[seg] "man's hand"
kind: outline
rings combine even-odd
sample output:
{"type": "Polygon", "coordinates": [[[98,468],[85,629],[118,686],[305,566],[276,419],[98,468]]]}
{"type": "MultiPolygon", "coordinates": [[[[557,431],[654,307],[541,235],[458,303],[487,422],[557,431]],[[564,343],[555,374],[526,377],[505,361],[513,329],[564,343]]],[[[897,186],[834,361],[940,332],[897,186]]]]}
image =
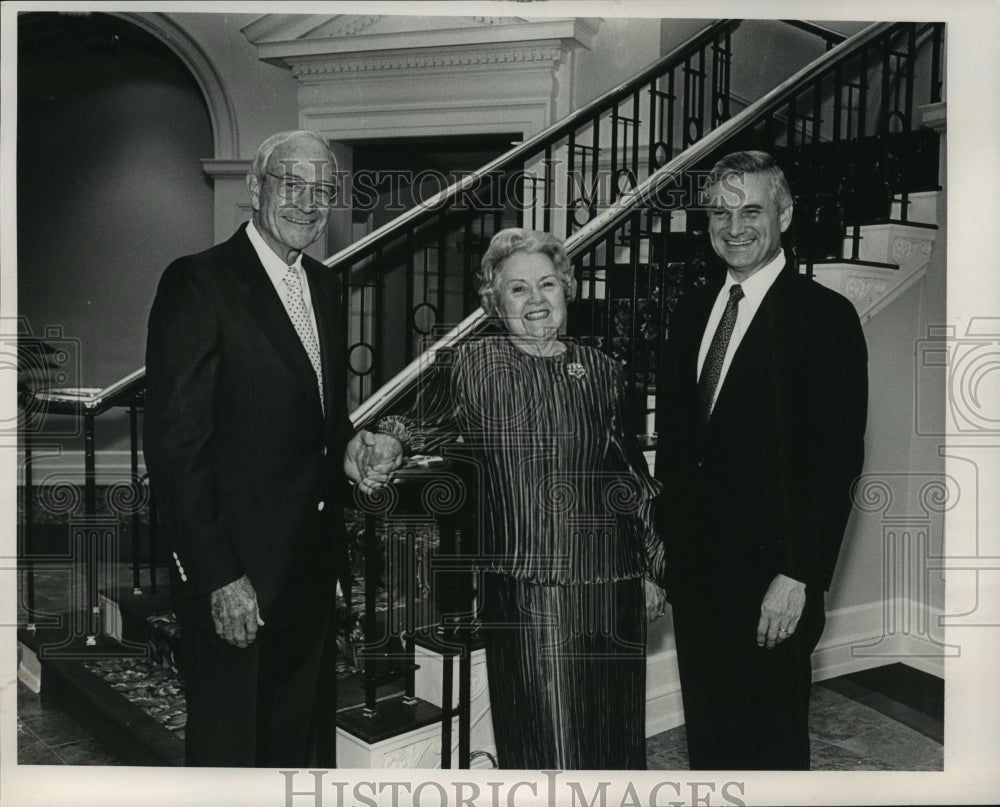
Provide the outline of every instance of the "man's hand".
{"type": "Polygon", "coordinates": [[[403,463],[403,447],[399,440],[391,435],[360,430],[347,445],[344,457],[344,470],[348,477],[357,483],[362,492],[370,495],[388,482],[392,472],[403,463]]]}
{"type": "Polygon", "coordinates": [[[255,590],[247,576],[242,577],[211,593],[211,612],[217,634],[226,642],[243,649],[254,641],[259,627],[265,625],[259,613],[255,590]]]}
{"type": "Polygon", "coordinates": [[[770,649],[793,634],[803,610],[806,598],[806,584],[779,573],[772,581],[763,599],[757,633],[757,646],[765,646],[770,649]]]}
{"type": "Polygon", "coordinates": [[[664,615],[666,606],[666,599],[664,590],[658,585],[648,578],[643,578],[645,598],[646,618],[649,623],[664,615]]]}

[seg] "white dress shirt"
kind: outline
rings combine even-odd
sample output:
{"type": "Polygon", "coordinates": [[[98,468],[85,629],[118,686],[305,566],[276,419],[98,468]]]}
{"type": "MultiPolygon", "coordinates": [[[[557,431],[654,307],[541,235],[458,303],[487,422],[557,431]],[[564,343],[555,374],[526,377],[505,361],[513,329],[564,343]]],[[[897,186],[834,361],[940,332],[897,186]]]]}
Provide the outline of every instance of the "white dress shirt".
{"type": "MultiPolygon", "coordinates": [[[[780,250],[775,258],[740,284],[744,294],[737,307],[737,319],[726,352],[712,403],[713,408],[723,386],[729,367],[736,352],[765,295],[784,267],[785,259],[784,252],[780,250]]],[[[698,375],[699,379],[713,337],[721,319],[728,301],[730,288],[738,283],[731,273],[727,273],[727,278],[716,299],[704,331],[698,357],[698,375]]]]}
{"type": "MultiPolygon", "coordinates": [[[[289,291],[285,278],[290,266],[283,261],[267,244],[251,220],[246,229],[247,235],[277,293],[290,317],[289,304],[289,291]]],[[[291,267],[294,267],[298,275],[304,306],[308,314],[312,329],[318,340],[318,334],[314,310],[311,301],[311,296],[307,276],[302,266],[302,254],[300,253],[291,267]]]]}

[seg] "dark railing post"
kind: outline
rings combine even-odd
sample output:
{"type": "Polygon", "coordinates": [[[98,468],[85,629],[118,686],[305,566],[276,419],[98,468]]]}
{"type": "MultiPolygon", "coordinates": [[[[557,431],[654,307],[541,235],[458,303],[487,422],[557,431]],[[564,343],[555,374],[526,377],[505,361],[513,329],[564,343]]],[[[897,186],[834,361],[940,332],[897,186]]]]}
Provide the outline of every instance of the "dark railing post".
{"type": "Polygon", "coordinates": [[[134,596],[140,596],[142,591],[140,576],[140,511],[139,505],[142,497],[142,491],[138,468],[138,446],[137,405],[133,402],[129,407],[130,441],[130,467],[133,496],[131,519],[132,541],[132,592],[134,596]]]}
{"type": "MultiPolygon", "coordinates": [[[[413,528],[405,530],[403,557],[396,559],[402,582],[405,587],[404,614],[400,627],[404,658],[405,681],[403,702],[407,705],[416,704],[415,683],[415,635],[417,627],[416,616],[417,565],[416,560],[416,532],[413,528]]],[[[392,608],[392,601],[390,597],[390,608],[392,608]]]]}
{"type": "MultiPolygon", "coordinates": [[[[96,466],[95,443],[95,414],[91,411],[87,411],[84,416],[85,478],[85,515],[92,519],[96,514],[96,466]]],[[[91,552],[87,550],[84,555],[85,562],[87,617],[87,645],[93,645],[100,630],[100,616],[96,576],[96,559],[92,557],[91,552]]]]}
{"type": "MultiPolygon", "coordinates": [[[[372,512],[366,512],[364,518],[365,542],[365,602],[364,633],[367,646],[372,643],[377,631],[376,612],[376,590],[379,578],[379,569],[375,561],[378,557],[379,540],[376,530],[376,517],[372,512]]],[[[377,712],[376,705],[377,684],[376,677],[376,661],[373,653],[369,651],[364,660],[364,679],[365,699],[363,714],[366,718],[374,718],[377,712]]]]}
{"type": "Polygon", "coordinates": [[[941,101],[942,97],[943,78],[942,75],[942,42],[944,30],[944,23],[935,23],[933,27],[932,52],[931,85],[931,95],[930,99],[932,103],[937,103],[941,101]]]}
{"type": "Polygon", "coordinates": [[[150,590],[151,596],[156,596],[158,587],[158,539],[159,535],[158,530],[158,512],[153,488],[150,484],[149,499],[149,517],[150,553],[150,590]]]}
{"type": "Polygon", "coordinates": [[[35,556],[34,537],[34,499],[32,469],[32,451],[31,414],[25,410],[22,430],[24,450],[23,495],[22,525],[23,545],[21,552],[21,562],[25,570],[27,603],[26,626],[33,634],[36,630],[35,617],[35,590],[34,567],[35,556]]]}

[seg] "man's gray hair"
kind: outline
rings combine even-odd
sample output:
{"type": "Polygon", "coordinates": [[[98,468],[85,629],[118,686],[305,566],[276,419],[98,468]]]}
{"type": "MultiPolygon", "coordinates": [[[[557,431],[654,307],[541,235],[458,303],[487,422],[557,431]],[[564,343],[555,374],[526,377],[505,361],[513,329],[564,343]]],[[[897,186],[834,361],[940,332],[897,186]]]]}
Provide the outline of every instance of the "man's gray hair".
{"type": "Polygon", "coordinates": [[[260,144],[251,166],[250,173],[255,176],[261,178],[266,172],[270,158],[276,148],[291,140],[302,138],[311,139],[322,145],[329,155],[330,160],[335,172],[337,168],[337,161],[326,140],[316,133],[309,130],[291,130],[276,133],[268,137],[260,144]]]}
{"type": "Polygon", "coordinates": [[[779,210],[783,210],[793,204],[792,192],[784,173],[770,153],[755,151],[740,151],[729,154],[720,159],[712,169],[713,185],[721,181],[725,176],[732,175],[753,174],[765,176],[771,181],[773,196],[779,210]]]}

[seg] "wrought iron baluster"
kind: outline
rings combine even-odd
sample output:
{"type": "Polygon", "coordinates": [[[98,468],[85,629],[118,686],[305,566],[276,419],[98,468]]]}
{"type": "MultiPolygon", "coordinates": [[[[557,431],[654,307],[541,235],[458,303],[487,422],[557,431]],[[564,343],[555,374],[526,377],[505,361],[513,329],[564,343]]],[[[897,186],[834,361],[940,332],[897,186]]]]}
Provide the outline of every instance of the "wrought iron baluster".
{"type": "Polygon", "coordinates": [[[633,106],[631,126],[632,134],[632,143],[631,166],[632,184],[629,190],[633,190],[640,183],[639,164],[639,132],[641,120],[640,119],[640,98],[638,89],[633,95],[633,106]]]}
{"type": "Polygon", "coordinates": [[[609,191],[609,204],[614,204],[618,197],[617,186],[618,156],[618,126],[620,118],[618,110],[618,102],[612,107],[610,119],[611,131],[610,158],[609,191]]]}
{"type": "Polygon", "coordinates": [[[26,573],[27,619],[27,629],[32,632],[36,630],[35,619],[35,581],[34,504],[32,460],[32,415],[27,405],[23,414],[24,418],[22,429],[24,455],[22,528],[23,544],[20,550],[23,559],[22,563],[26,573]]]}
{"type": "Polygon", "coordinates": [[[441,323],[445,317],[445,297],[447,278],[447,240],[445,212],[443,210],[438,216],[437,239],[437,267],[436,290],[436,300],[437,308],[434,319],[435,325],[441,323]]]}
{"type": "Polygon", "coordinates": [[[682,148],[687,148],[692,141],[689,134],[692,116],[692,111],[691,107],[693,99],[693,74],[690,63],[690,59],[686,59],[683,70],[684,76],[684,91],[682,111],[683,120],[682,127],[682,148]]]}
{"type": "Polygon", "coordinates": [[[414,283],[415,267],[415,256],[414,233],[413,228],[409,227],[406,232],[405,241],[406,262],[405,299],[410,311],[409,321],[405,329],[405,346],[407,360],[415,357],[414,337],[417,325],[415,315],[416,308],[414,283]]]}
{"type": "Polygon", "coordinates": [[[820,78],[812,88],[813,96],[813,111],[812,116],[813,120],[812,135],[812,143],[815,145],[819,143],[821,139],[822,111],[821,106],[823,94],[822,91],[824,81],[820,78]]]}
{"type": "MultiPolygon", "coordinates": [[[[383,271],[384,256],[383,249],[380,245],[375,252],[374,269],[375,273],[372,318],[373,323],[383,323],[382,313],[383,309],[384,286],[383,271]]],[[[371,358],[373,364],[372,369],[376,387],[380,386],[386,381],[385,341],[373,328],[371,358]]],[[[375,390],[370,389],[369,394],[375,390]]]]}
{"type": "Polygon", "coordinates": [[[835,143],[840,141],[841,137],[841,125],[842,99],[844,87],[842,66],[838,64],[835,69],[834,76],[833,109],[832,140],[835,143]]]}
{"type": "Polygon", "coordinates": [[[130,434],[130,473],[134,499],[132,503],[131,523],[132,535],[132,572],[133,588],[132,592],[135,597],[142,594],[140,575],[140,509],[138,505],[142,498],[141,485],[138,468],[138,442],[137,405],[133,403],[128,407],[130,434]]]}
{"type": "Polygon", "coordinates": [[[595,116],[592,120],[592,145],[591,186],[591,190],[589,194],[589,219],[591,219],[596,215],[600,192],[599,177],[599,166],[601,149],[600,144],[600,116],[595,116]]]}
{"type": "Polygon", "coordinates": [[[794,96],[788,102],[786,134],[786,145],[790,152],[795,147],[796,121],[796,100],[794,96]]]}
{"type": "Polygon", "coordinates": [[[546,232],[551,232],[552,198],[553,181],[552,172],[552,150],[551,146],[546,146],[544,154],[544,180],[543,191],[541,195],[543,207],[543,227],[546,232]]]}
{"type": "Polygon", "coordinates": [[[933,24],[932,55],[931,82],[931,91],[930,102],[937,103],[941,101],[943,85],[942,70],[942,42],[944,30],[944,23],[937,23],[933,24]]]}
{"type": "Polygon", "coordinates": [[[869,48],[866,46],[861,49],[860,56],[860,63],[858,97],[857,134],[858,139],[864,138],[866,134],[867,114],[867,94],[869,80],[868,73],[868,56],[869,48]]]}
{"type": "Polygon", "coordinates": [[[710,91],[707,80],[707,69],[706,65],[707,53],[707,47],[703,47],[698,54],[699,60],[699,66],[697,78],[697,102],[696,133],[691,142],[693,142],[701,138],[705,131],[705,111],[706,93],[710,91]]]}
{"type": "Polygon", "coordinates": [[[568,135],[567,146],[566,195],[566,208],[565,237],[569,237],[573,230],[574,222],[573,187],[574,179],[576,143],[576,136],[577,130],[573,128],[568,135]]]}
{"type": "Polygon", "coordinates": [[[472,227],[473,219],[467,217],[464,223],[462,249],[463,275],[462,273],[463,303],[464,312],[474,310],[476,303],[476,297],[474,293],[474,285],[472,281],[472,262],[473,242],[472,227]]]}

